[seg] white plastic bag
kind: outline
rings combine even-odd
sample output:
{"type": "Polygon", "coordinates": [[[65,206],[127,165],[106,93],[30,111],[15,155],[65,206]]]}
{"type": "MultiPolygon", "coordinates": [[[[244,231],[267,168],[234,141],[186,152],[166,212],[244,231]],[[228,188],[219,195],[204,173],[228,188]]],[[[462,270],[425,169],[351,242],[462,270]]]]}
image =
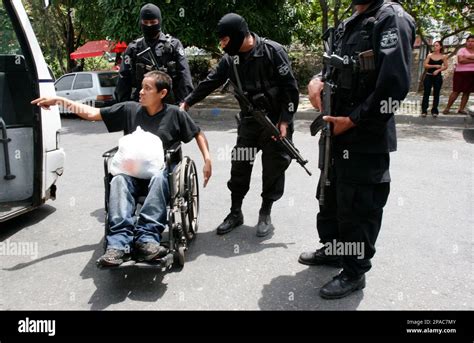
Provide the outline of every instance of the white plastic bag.
{"type": "Polygon", "coordinates": [[[159,137],[151,133],[142,130],[141,127],[137,127],[136,131],[119,139],[119,148],[112,160],[109,172],[113,175],[124,174],[141,179],[150,179],[155,175],[160,173],[164,166],[164,153],[162,141],[159,137]]]}

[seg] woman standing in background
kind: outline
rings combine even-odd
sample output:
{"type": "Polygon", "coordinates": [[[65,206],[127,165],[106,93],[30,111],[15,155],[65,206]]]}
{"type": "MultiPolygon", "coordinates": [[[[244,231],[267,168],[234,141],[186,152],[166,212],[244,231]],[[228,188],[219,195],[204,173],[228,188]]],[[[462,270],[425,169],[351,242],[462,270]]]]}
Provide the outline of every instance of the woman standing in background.
{"type": "Polygon", "coordinates": [[[448,61],[447,56],[443,54],[443,46],[441,41],[436,41],[433,46],[434,51],[427,56],[424,63],[424,66],[426,70],[426,74],[424,80],[424,92],[422,104],[422,117],[426,117],[429,105],[429,99],[431,92],[432,87],[433,89],[433,104],[431,112],[432,116],[435,118],[439,115],[438,107],[440,95],[440,92],[443,82],[442,72],[448,68],[448,61]]]}
{"type": "Polygon", "coordinates": [[[457,113],[462,114],[468,114],[465,110],[471,92],[474,92],[474,35],[471,34],[466,41],[466,47],[460,49],[457,54],[458,63],[455,70],[453,80],[453,91],[449,98],[447,106],[443,112],[443,114],[448,114],[451,107],[458,97],[460,93],[463,93],[459,109],[457,113]]]}

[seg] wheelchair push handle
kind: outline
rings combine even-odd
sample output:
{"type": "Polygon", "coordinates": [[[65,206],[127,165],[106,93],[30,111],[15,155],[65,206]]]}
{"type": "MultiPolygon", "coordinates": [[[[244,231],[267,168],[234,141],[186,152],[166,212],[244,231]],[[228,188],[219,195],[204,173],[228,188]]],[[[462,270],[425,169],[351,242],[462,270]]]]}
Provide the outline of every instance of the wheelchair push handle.
{"type": "Polygon", "coordinates": [[[116,147],[112,148],[114,149],[109,150],[102,155],[103,158],[108,158],[113,157],[118,150],[118,146],[116,147]]]}

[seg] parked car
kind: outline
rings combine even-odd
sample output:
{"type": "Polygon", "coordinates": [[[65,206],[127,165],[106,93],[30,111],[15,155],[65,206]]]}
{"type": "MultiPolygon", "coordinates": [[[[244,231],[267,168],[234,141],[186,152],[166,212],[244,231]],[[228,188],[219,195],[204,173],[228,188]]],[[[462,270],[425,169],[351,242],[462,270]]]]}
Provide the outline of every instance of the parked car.
{"type": "MultiPolygon", "coordinates": [[[[117,71],[92,71],[88,72],[81,72],[65,74],[55,82],[55,86],[57,95],[75,101],[96,107],[104,107],[112,105],[116,102],[114,94],[119,75],[117,71]]],[[[67,113],[68,111],[60,108],[61,113],[67,113]]]]}

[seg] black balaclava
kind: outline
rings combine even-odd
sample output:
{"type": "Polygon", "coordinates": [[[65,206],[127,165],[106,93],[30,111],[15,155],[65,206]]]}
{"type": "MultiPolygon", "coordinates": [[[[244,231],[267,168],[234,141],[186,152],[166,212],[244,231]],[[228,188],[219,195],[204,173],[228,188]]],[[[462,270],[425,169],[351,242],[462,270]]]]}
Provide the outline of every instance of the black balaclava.
{"type": "Polygon", "coordinates": [[[352,0],[352,4],[355,5],[360,5],[367,4],[374,1],[375,0],[352,0]]]}
{"type": "Polygon", "coordinates": [[[158,19],[159,23],[155,25],[149,26],[140,23],[142,31],[146,40],[153,40],[161,32],[161,28],[162,18],[160,9],[155,5],[150,3],[143,6],[141,10],[140,15],[141,20],[151,20],[158,19]]]}
{"type": "Polygon", "coordinates": [[[217,31],[218,37],[221,38],[228,36],[230,40],[226,47],[223,50],[227,53],[232,56],[237,55],[241,47],[246,36],[249,32],[248,25],[244,18],[237,14],[233,13],[229,13],[222,17],[218,24],[217,31]]]}

